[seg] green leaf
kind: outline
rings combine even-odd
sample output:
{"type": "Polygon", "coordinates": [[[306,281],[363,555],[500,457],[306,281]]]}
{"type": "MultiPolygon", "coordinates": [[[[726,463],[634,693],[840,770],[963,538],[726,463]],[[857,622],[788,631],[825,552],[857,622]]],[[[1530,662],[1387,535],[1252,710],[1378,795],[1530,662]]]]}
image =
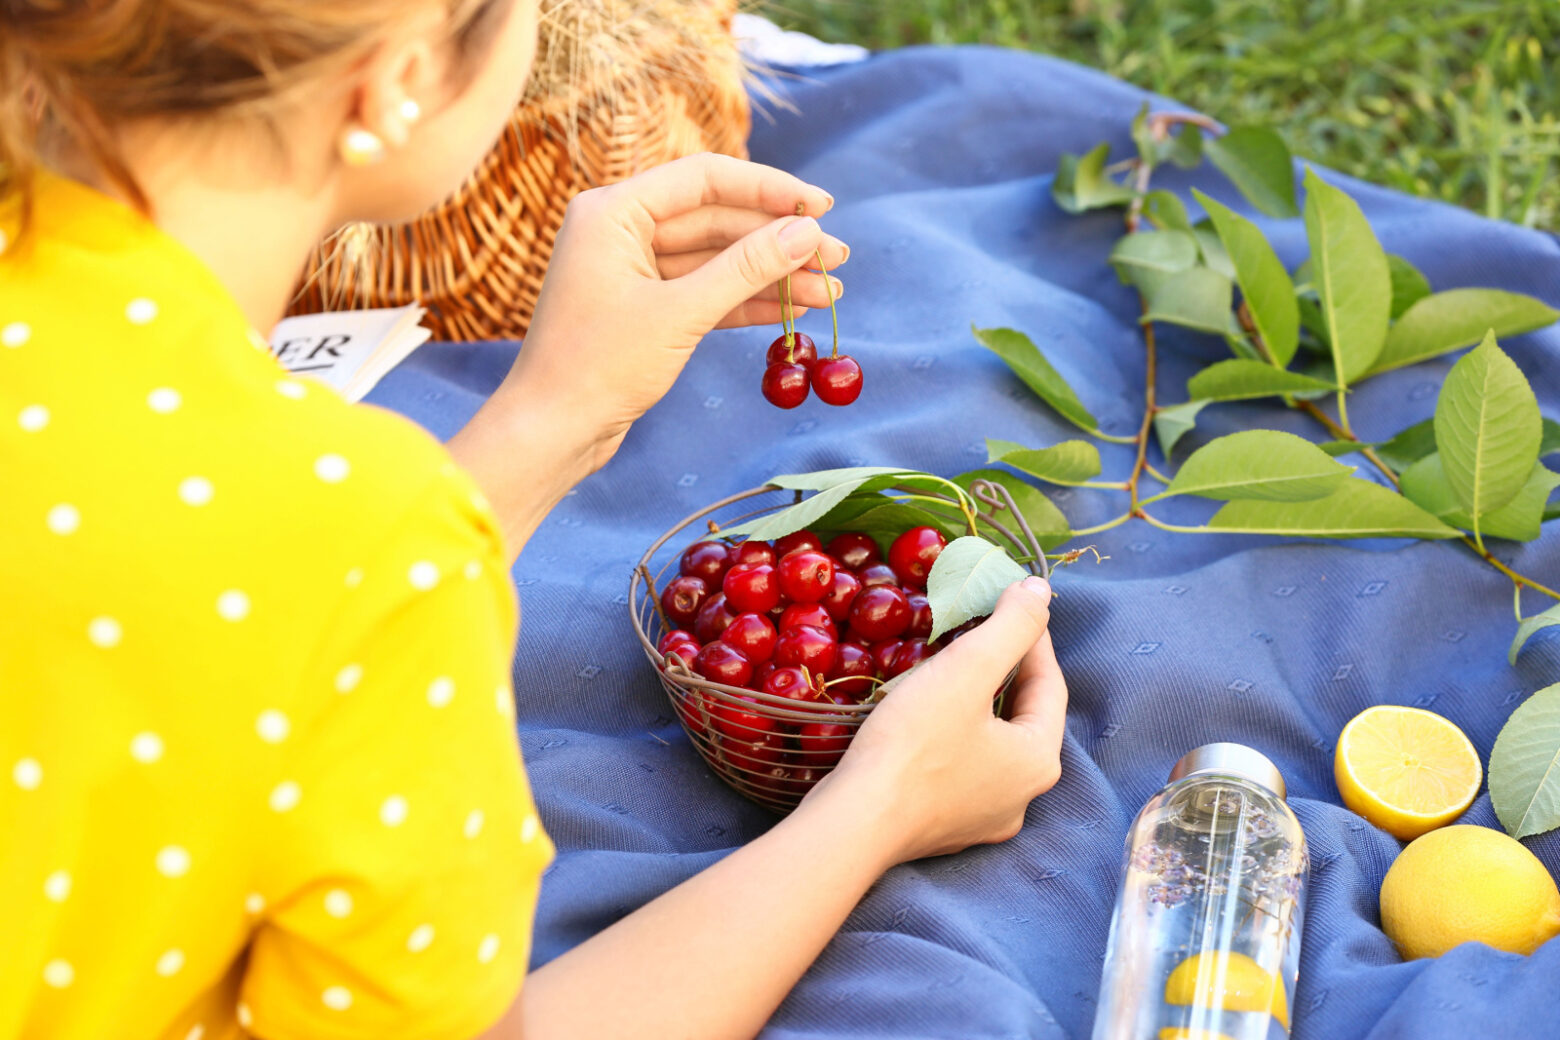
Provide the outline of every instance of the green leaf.
{"type": "Polygon", "coordinates": [[[979,537],[965,536],[953,540],[941,551],[928,576],[927,594],[934,622],[929,639],[933,640],[968,620],[990,614],[1002,592],[1029,573],[997,545],[979,537]]]}
{"type": "Polygon", "coordinates": [[[1391,318],[1395,321],[1417,302],[1431,294],[1431,288],[1426,278],[1414,265],[1404,258],[1395,254],[1388,254],[1388,261],[1392,290],[1391,318]]]}
{"type": "Polygon", "coordinates": [[[1236,275],[1233,263],[1223,243],[1209,220],[1199,221],[1193,229],[1193,234],[1197,239],[1204,263],[1207,267],[1226,278],[1233,281],[1236,275]]]}
{"type": "Polygon", "coordinates": [[[1374,445],[1351,440],[1335,440],[1317,443],[1317,447],[1330,457],[1336,458],[1345,456],[1359,452],[1366,448],[1374,447],[1374,445]]]}
{"type": "Polygon", "coordinates": [[[1158,164],[1160,156],[1160,146],[1153,136],[1148,124],[1150,105],[1145,100],[1131,124],[1131,136],[1137,151],[1139,159],[1151,167],[1158,164]]]}
{"type": "Polygon", "coordinates": [[[1317,299],[1312,295],[1302,295],[1297,298],[1297,306],[1302,328],[1310,332],[1319,348],[1330,355],[1331,349],[1326,322],[1317,299]]]}
{"type": "Polygon", "coordinates": [[[1409,426],[1376,449],[1379,457],[1395,470],[1401,473],[1419,460],[1436,451],[1434,423],[1433,418],[1409,426]]]}
{"type": "Polygon", "coordinates": [[[1208,138],[1203,147],[1208,157],[1258,210],[1269,216],[1280,218],[1291,218],[1301,215],[1295,203],[1294,172],[1290,152],[1282,140],[1274,131],[1260,127],[1237,127],[1220,137],[1208,138]]]}
{"type": "Polygon", "coordinates": [[[722,530],[722,535],[729,537],[744,536],[765,540],[771,540],[811,526],[826,515],[866,482],[864,479],[836,484],[779,511],[722,530]]]}
{"type": "Polygon", "coordinates": [[[1286,366],[1293,357],[1298,345],[1299,315],[1293,282],[1263,233],[1255,224],[1194,188],[1193,194],[1206,210],[1231,259],[1244,300],[1263,340],[1279,366],[1286,366]]]}
{"type": "Polygon", "coordinates": [[[1299,503],[1252,500],[1232,501],[1221,507],[1209,522],[1208,529],[1223,532],[1330,538],[1402,537],[1432,539],[1454,538],[1458,533],[1400,495],[1364,479],[1348,479],[1328,497],[1299,503]]]}
{"type": "Polygon", "coordinates": [[[1538,614],[1521,620],[1512,643],[1508,651],[1508,663],[1514,666],[1523,647],[1532,636],[1544,628],[1560,626],[1560,604],[1557,604],[1538,614]]]}
{"type": "Polygon", "coordinates": [[[1189,397],[1211,400],[1228,401],[1298,393],[1323,392],[1335,389],[1332,384],[1297,373],[1277,368],[1264,362],[1242,359],[1230,359],[1213,364],[1188,380],[1187,390],[1189,397]]]}
{"type": "Polygon", "coordinates": [[[1465,289],[1451,290],[1424,297],[1408,308],[1389,333],[1383,349],[1372,365],[1371,373],[1391,370],[1477,344],[1491,328],[1499,338],[1509,337],[1551,325],[1560,313],[1533,297],[1494,289],[1465,289]]]}
{"type": "Polygon", "coordinates": [[[1560,683],[1538,691],[1513,711],[1495,741],[1489,763],[1489,789],[1491,804],[1500,822],[1513,837],[1521,838],[1542,833],[1560,825],[1560,683]]]}
{"type": "Polygon", "coordinates": [[[1197,416],[1204,407],[1211,403],[1207,400],[1190,400],[1184,403],[1163,408],[1156,412],[1153,420],[1155,432],[1165,458],[1169,459],[1175,446],[1182,436],[1194,428],[1197,416]]]}
{"type": "Polygon", "coordinates": [[[1560,450],[1560,423],[1546,417],[1542,421],[1542,433],[1540,447],[1540,456],[1543,457],[1560,450]]]}
{"type": "Polygon", "coordinates": [[[973,329],[977,341],[1000,357],[1029,388],[1066,419],[1088,432],[1094,432],[1098,425],[1097,420],[1081,402],[1073,390],[1026,335],[1015,330],[1003,328],[973,329]]]}
{"type": "MultiPolygon", "coordinates": [[[[1057,506],[1039,490],[1012,473],[994,468],[978,468],[954,478],[955,483],[969,492],[976,480],[983,479],[1000,485],[1005,488],[1024,517],[1043,550],[1048,550],[1066,541],[1071,535],[1070,522],[1057,506]]],[[[985,514],[991,508],[981,503],[977,519],[979,534],[994,541],[1003,537],[986,522],[985,514]]],[[[1022,538],[1022,533],[1014,518],[1003,512],[993,513],[993,518],[1016,537],[1022,538]]]]}
{"type": "Polygon", "coordinates": [[[1101,473],[1101,460],[1097,449],[1092,443],[1080,440],[1069,440],[1041,449],[1029,449],[1017,443],[1001,440],[987,439],[988,462],[1005,464],[1047,482],[1066,485],[1076,485],[1101,473]]]}
{"type": "Polygon", "coordinates": [[[1223,337],[1230,331],[1233,319],[1231,313],[1233,286],[1229,279],[1206,267],[1193,267],[1172,275],[1163,281],[1156,292],[1148,298],[1148,312],[1140,319],[1143,323],[1162,322],[1214,333],[1223,337]]]}
{"type": "Polygon", "coordinates": [[[1181,129],[1168,141],[1162,143],[1161,150],[1162,158],[1167,159],[1175,165],[1184,169],[1193,169],[1201,164],[1204,154],[1204,136],[1200,127],[1195,124],[1186,123],[1181,125],[1181,129]]]}
{"type": "Polygon", "coordinates": [[[873,477],[891,475],[918,475],[918,471],[889,467],[852,467],[816,471],[805,473],[779,475],[769,479],[766,483],[783,489],[820,491],[841,484],[862,481],[873,477]]]}
{"type": "Polygon", "coordinates": [[[1439,395],[1434,421],[1437,446],[1446,478],[1469,514],[1476,520],[1508,503],[1527,480],[1537,460],[1542,433],[1541,417],[1535,397],[1524,375],[1496,343],[1494,334],[1487,334],[1482,344],[1457,362],[1447,376],[1439,395]]]}
{"type": "Polygon", "coordinates": [[[1386,255],[1355,200],[1307,170],[1305,219],[1321,316],[1333,354],[1337,385],[1344,388],[1369,369],[1381,352],[1386,337],[1391,301],[1391,281],[1386,255]]]}
{"type": "Polygon", "coordinates": [[[1130,189],[1110,179],[1104,171],[1109,155],[1109,143],[1102,143],[1082,157],[1065,154],[1061,157],[1053,183],[1052,195],[1058,206],[1067,212],[1074,214],[1094,209],[1123,204],[1131,200],[1133,193],[1130,189]]]}
{"type": "MultiPolygon", "coordinates": [[[[1560,484],[1560,475],[1536,463],[1527,479],[1513,498],[1504,505],[1479,518],[1478,528],[1483,535],[1519,541],[1532,541],[1539,537],[1546,507],[1551,495],[1560,484]]],[[[1432,453],[1404,470],[1400,477],[1403,494],[1448,524],[1467,530],[1474,529],[1473,518],[1464,508],[1446,478],[1440,454],[1432,453]]]]}
{"type": "Polygon", "coordinates": [[[1188,494],[1218,500],[1257,499],[1286,502],[1298,502],[1323,498],[1338,489],[1354,470],[1335,461],[1309,441],[1286,432],[1259,429],[1245,431],[1217,438],[1195,451],[1181,466],[1163,496],[1188,494]]]}
{"type": "Polygon", "coordinates": [[[1178,196],[1168,190],[1156,189],[1145,194],[1143,210],[1144,216],[1159,229],[1192,232],[1192,227],[1184,204],[1178,196]]]}
{"type": "MultiPolygon", "coordinates": [[[[898,535],[911,528],[921,526],[932,526],[950,539],[968,534],[968,527],[962,516],[951,509],[946,513],[925,508],[919,505],[888,500],[861,513],[843,524],[839,528],[869,535],[885,547],[889,546],[898,535]]],[[[826,520],[819,523],[816,527],[834,529],[826,520]]]]}
{"type": "Polygon", "coordinates": [[[1168,274],[1182,271],[1193,266],[1198,261],[1198,248],[1196,239],[1191,233],[1182,231],[1156,231],[1130,234],[1120,239],[1109,257],[1111,263],[1120,267],[1144,268],[1168,274]]]}

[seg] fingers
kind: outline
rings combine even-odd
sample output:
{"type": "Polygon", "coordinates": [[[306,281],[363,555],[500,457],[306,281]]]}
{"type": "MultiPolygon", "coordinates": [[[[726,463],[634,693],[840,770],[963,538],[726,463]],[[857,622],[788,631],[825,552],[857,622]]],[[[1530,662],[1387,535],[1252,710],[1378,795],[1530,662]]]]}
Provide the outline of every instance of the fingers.
{"type": "Polygon", "coordinates": [[[825,237],[817,221],[809,217],[790,217],[774,221],[742,238],[691,272],[666,284],[676,287],[689,314],[706,314],[711,322],[760,293],[803,265],[805,259],[821,246],[825,237]]]}
{"type": "MultiPolygon", "coordinates": [[[[750,300],[740,305],[729,313],[717,323],[716,328],[736,328],[763,325],[780,325],[784,315],[783,306],[776,302],[757,300],[750,300]]],[[[794,310],[794,316],[799,317],[806,313],[808,308],[797,306],[794,310]]]]}
{"type": "Polygon", "coordinates": [[[1042,753],[1049,756],[1059,753],[1064,727],[1068,695],[1065,680],[1055,654],[1051,636],[1048,629],[1022,659],[1014,686],[1010,722],[1031,731],[1041,742],[1042,753]]]}
{"type": "Polygon", "coordinates": [[[948,661],[944,667],[952,671],[984,676],[989,672],[993,681],[991,686],[975,682],[961,684],[980,697],[988,697],[1013,665],[1027,658],[1045,634],[1049,618],[1050,586],[1043,578],[1029,577],[1011,586],[1002,594],[992,615],[976,628],[959,638],[928,663],[948,661]]]}
{"type": "Polygon", "coordinates": [[[830,194],[782,170],[721,155],[707,154],[676,160],[642,173],[609,189],[640,204],[659,223],[702,206],[722,205],[763,211],[774,217],[799,214],[818,217],[834,205],[830,194]]]}
{"type": "MultiPolygon", "coordinates": [[[[724,206],[706,206],[688,212],[656,226],[651,250],[660,256],[696,252],[717,252],[770,223],[775,218],[761,211],[724,206]]],[[[849,256],[849,247],[840,239],[825,234],[822,249],[825,266],[831,270],[845,263],[849,256]]],[[[809,264],[816,269],[816,259],[809,264]]]]}
{"type": "MultiPolygon", "coordinates": [[[[837,278],[829,277],[829,286],[825,285],[823,276],[808,272],[798,272],[791,276],[790,292],[793,302],[800,307],[812,307],[823,308],[829,306],[830,286],[836,301],[844,295],[844,284],[837,278]]],[[[657,269],[664,280],[672,280],[690,274],[718,256],[716,251],[657,257],[657,269]]],[[[783,283],[773,282],[759,289],[752,298],[756,300],[784,301],[783,283]]]]}

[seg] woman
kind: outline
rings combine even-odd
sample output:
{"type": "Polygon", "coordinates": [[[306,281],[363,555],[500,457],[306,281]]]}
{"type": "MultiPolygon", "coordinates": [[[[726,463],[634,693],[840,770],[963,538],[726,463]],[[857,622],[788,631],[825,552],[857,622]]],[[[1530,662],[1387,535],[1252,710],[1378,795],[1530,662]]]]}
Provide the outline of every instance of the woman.
{"type": "Polygon", "coordinates": [[[874,713],[837,770],[771,832],[524,979],[538,879],[551,854],[523,780],[508,679],[517,615],[507,567],[539,521],[573,484],[609,459],[632,422],[665,393],[710,328],[779,321],[776,282],[791,272],[802,305],[823,304],[827,287],[801,267],[816,248],[833,268],[848,251],[817,225],[830,196],[774,169],[713,157],[684,160],[573,201],[526,345],[506,382],[447,450],[406,421],[286,377],[255,334],[279,318],[308,248],[343,221],[405,219],[453,190],[489,148],[520,95],[534,47],[537,0],[0,0],[0,658],[0,921],[0,1037],[718,1037],[754,1034],[877,876],[893,864],[1012,836],[1030,799],[1056,782],[1066,692],[1045,630],[1049,589],[1036,578],[1010,589],[991,619],[919,670],[874,713]],[[991,718],[990,695],[1015,662],[1021,667],[1012,722],[991,718]],[[723,925],[732,906],[745,908],[740,933],[723,925]]]}

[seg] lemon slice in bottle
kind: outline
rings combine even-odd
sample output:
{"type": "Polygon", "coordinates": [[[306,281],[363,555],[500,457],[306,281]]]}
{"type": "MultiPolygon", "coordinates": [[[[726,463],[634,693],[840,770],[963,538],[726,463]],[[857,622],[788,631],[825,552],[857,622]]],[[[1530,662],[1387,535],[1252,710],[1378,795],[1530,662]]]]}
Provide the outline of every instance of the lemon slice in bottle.
{"type": "Polygon", "coordinates": [[[1269,1013],[1287,1030],[1289,1023],[1286,991],[1282,982],[1247,955],[1236,952],[1206,952],[1194,955],[1181,962],[1170,974],[1165,985],[1165,1002],[1175,1005],[1194,1005],[1225,1010],[1269,1013]]]}

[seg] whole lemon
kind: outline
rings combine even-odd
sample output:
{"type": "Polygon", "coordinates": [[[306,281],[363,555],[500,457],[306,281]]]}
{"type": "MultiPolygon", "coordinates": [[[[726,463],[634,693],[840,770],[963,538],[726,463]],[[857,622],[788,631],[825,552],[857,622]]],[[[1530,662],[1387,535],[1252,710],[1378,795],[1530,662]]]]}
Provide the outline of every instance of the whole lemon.
{"type": "Polygon", "coordinates": [[[1528,954],[1560,931],[1560,890],[1541,862],[1522,844],[1502,832],[1481,826],[1455,825],[1432,831],[1409,843],[1387,872],[1379,895],[1383,928],[1405,959],[1437,956],[1464,942],[1477,941],[1505,951],[1528,954]]]}

